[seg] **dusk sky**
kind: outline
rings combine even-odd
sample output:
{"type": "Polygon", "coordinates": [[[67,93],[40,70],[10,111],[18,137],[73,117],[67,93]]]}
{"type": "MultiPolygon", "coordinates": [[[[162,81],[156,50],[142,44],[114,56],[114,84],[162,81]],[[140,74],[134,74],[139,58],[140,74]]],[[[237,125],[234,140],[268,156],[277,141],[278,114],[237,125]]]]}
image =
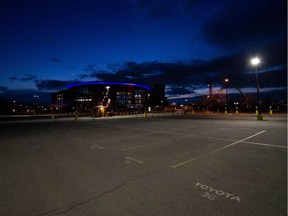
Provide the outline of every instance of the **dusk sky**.
{"type": "Polygon", "coordinates": [[[3,0],[0,6],[0,69],[1,73],[0,86],[0,98],[8,98],[13,100],[20,95],[24,98],[32,97],[34,93],[44,94],[64,89],[70,83],[89,81],[119,81],[151,85],[160,83],[166,85],[166,96],[171,100],[178,98],[191,98],[208,93],[207,84],[211,82],[215,89],[223,89],[224,78],[230,78],[229,92],[236,93],[238,88],[245,93],[256,92],[255,69],[250,64],[250,58],[257,56],[262,59],[258,69],[261,93],[267,92],[286,95],[287,91],[287,6],[286,0],[244,0],[240,1],[222,0],[81,0],[3,0]]]}

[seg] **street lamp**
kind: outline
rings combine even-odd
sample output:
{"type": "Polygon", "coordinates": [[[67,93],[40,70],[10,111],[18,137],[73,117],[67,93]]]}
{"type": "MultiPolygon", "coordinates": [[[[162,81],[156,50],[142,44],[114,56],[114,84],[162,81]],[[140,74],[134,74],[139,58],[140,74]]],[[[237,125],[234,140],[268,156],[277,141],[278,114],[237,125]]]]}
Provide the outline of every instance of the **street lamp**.
{"type": "Polygon", "coordinates": [[[109,96],[109,92],[110,86],[106,86],[105,89],[106,87],[106,97],[105,95],[106,103],[105,108],[108,108],[110,101],[109,96]]]}
{"type": "Polygon", "coordinates": [[[225,102],[225,114],[229,113],[228,112],[228,96],[227,87],[229,80],[230,79],[226,78],[224,80],[226,92],[225,97],[226,97],[225,102]]]}
{"type": "Polygon", "coordinates": [[[110,86],[106,86],[106,94],[108,97],[110,86]]]}
{"type": "Polygon", "coordinates": [[[226,95],[226,103],[228,103],[228,96],[227,87],[229,80],[228,78],[225,78],[224,83],[225,81],[226,95]]]}
{"type": "Polygon", "coordinates": [[[260,116],[256,118],[261,119],[260,103],[260,96],[259,98],[260,94],[259,85],[258,77],[258,73],[257,68],[258,70],[258,65],[259,65],[261,61],[260,60],[258,57],[255,57],[250,60],[251,64],[251,65],[255,67],[256,82],[257,90],[257,101],[258,111],[257,115],[260,116]]]}

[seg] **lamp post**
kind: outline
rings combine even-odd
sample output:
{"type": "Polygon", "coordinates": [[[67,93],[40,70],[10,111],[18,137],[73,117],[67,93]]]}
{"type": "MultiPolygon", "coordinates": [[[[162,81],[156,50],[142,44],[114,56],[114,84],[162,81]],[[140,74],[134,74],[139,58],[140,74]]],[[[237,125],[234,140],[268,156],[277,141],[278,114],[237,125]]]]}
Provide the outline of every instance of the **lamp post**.
{"type": "Polygon", "coordinates": [[[225,95],[225,114],[229,113],[228,112],[228,94],[227,87],[229,80],[230,79],[226,78],[224,80],[226,92],[225,95]]]}
{"type": "Polygon", "coordinates": [[[106,87],[106,93],[107,97],[108,97],[110,86],[106,86],[105,89],[106,87]]]}
{"type": "Polygon", "coordinates": [[[208,85],[209,89],[209,95],[207,97],[207,110],[209,113],[209,109],[212,104],[210,104],[212,101],[213,87],[213,85],[211,81],[208,85]]]}
{"type": "Polygon", "coordinates": [[[106,99],[105,103],[106,101],[104,113],[106,113],[106,118],[108,115],[108,108],[110,101],[109,96],[109,92],[110,86],[106,86],[105,89],[106,87],[106,94],[105,99],[106,99]]]}
{"type": "Polygon", "coordinates": [[[226,103],[228,103],[228,94],[227,87],[229,80],[228,78],[225,78],[224,82],[225,82],[226,96],[226,103]]]}
{"type": "Polygon", "coordinates": [[[258,110],[256,109],[257,118],[258,120],[262,120],[260,105],[260,90],[258,78],[258,66],[260,63],[261,62],[259,58],[257,57],[253,57],[255,58],[252,58],[250,62],[251,62],[252,66],[256,67],[255,68],[256,81],[257,93],[257,102],[258,110]]]}

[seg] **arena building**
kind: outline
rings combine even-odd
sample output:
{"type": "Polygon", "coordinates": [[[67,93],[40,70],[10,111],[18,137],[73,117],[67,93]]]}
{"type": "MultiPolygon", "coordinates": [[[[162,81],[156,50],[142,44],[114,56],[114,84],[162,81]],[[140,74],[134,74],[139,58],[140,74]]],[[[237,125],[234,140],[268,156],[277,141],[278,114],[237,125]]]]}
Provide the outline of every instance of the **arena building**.
{"type": "Polygon", "coordinates": [[[115,113],[116,112],[143,111],[145,110],[159,100],[159,103],[163,103],[165,99],[165,85],[158,85],[151,87],[139,84],[118,82],[102,82],[96,81],[94,82],[85,82],[75,83],[68,85],[66,90],[61,91],[51,94],[52,105],[56,109],[63,112],[89,112],[94,111],[97,116],[99,112],[105,110],[105,112],[115,113]]]}

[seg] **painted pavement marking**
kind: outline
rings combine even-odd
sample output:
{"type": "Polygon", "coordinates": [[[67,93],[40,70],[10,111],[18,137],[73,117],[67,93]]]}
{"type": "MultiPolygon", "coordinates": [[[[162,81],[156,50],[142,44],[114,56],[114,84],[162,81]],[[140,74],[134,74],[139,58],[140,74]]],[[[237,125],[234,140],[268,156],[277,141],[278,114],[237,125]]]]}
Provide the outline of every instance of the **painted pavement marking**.
{"type": "MultiPolygon", "coordinates": [[[[194,135],[186,135],[188,136],[177,137],[179,138],[175,138],[172,140],[177,140],[185,138],[193,137],[197,137],[209,139],[213,139],[217,140],[233,142],[237,141],[238,140],[230,139],[220,138],[207,136],[203,137],[204,136],[194,135]]],[[[265,146],[270,147],[280,148],[287,149],[287,146],[277,145],[265,143],[253,142],[245,141],[241,141],[244,143],[255,145],[265,146]]],[[[120,150],[124,151],[131,150],[139,148],[144,148],[146,147],[155,145],[154,143],[152,144],[147,144],[130,147],[124,148],[120,150]]],[[[202,134],[204,134],[221,130],[225,129],[227,128],[221,128],[213,130],[212,130],[201,133],[202,134]]],[[[160,133],[166,133],[168,132],[162,131],[157,131],[160,133]]],[[[179,134],[177,133],[172,133],[175,134],[179,134]]]]}
{"type": "Polygon", "coordinates": [[[137,146],[131,147],[120,149],[123,151],[125,151],[139,148],[145,148],[143,147],[154,145],[154,143],[152,144],[139,145],[137,146]]]}
{"type": "Polygon", "coordinates": [[[102,146],[98,145],[94,145],[90,147],[92,149],[97,148],[103,150],[105,148],[102,146]]]}
{"type": "MultiPolygon", "coordinates": [[[[279,145],[270,144],[266,143],[253,142],[247,141],[242,141],[242,143],[250,144],[255,145],[265,146],[270,147],[280,148],[287,149],[287,146],[279,145]]],[[[212,137],[208,136],[210,137],[205,136],[205,137],[197,135],[189,135],[191,136],[203,138],[212,139],[224,141],[235,142],[236,140],[222,138],[212,137]]]]}
{"type": "MultiPolygon", "coordinates": [[[[123,151],[131,150],[139,148],[144,148],[148,146],[154,145],[154,143],[152,144],[147,144],[135,146],[121,149],[123,151]]],[[[207,131],[200,134],[203,134],[208,133],[221,130],[226,129],[224,128],[218,128],[218,129],[207,131]]],[[[173,139],[176,140],[185,138],[187,137],[196,136],[198,135],[189,135],[185,136],[176,138],[173,139]]],[[[160,133],[166,133],[168,132],[162,131],[157,131],[160,133]]],[[[178,134],[177,132],[176,134],[178,134]]],[[[231,141],[230,139],[229,141],[231,141]]]]}
{"type": "Polygon", "coordinates": [[[242,142],[245,143],[253,145],[257,145],[271,147],[280,148],[287,149],[287,146],[276,145],[263,143],[251,142],[244,142],[246,141],[242,142]]]}
{"type": "Polygon", "coordinates": [[[223,191],[201,183],[199,182],[197,182],[195,186],[196,187],[203,190],[203,193],[202,191],[201,196],[210,200],[214,200],[219,196],[235,201],[238,201],[236,202],[240,203],[240,197],[223,191]]]}
{"type": "Polygon", "coordinates": [[[96,140],[93,142],[103,142],[113,140],[125,139],[133,137],[142,136],[155,134],[158,132],[149,132],[151,133],[137,134],[132,135],[121,137],[122,138],[116,137],[108,138],[96,140]]]}
{"type": "Polygon", "coordinates": [[[138,159],[132,158],[134,157],[127,156],[125,157],[126,161],[124,162],[128,163],[132,162],[131,161],[139,164],[143,164],[144,162],[138,159]]]}
{"type": "MultiPolygon", "coordinates": [[[[178,137],[173,140],[176,140],[183,139],[191,137],[196,137],[194,136],[198,137],[200,135],[191,134],[190,135],[182,136],[183,137],[178,137]]],[[[212,130],[211,130],[200,133],[198,134],[205,134],[217,131],[227,129],[225,128],[220,128],[212,130]]]]}
{"type": "Polygon", "coordinates": [[[217,129],[206,131],[202,133],[199,134],[204,134],[213,132],[226,129],[227,128],[219,128],[217,129]]]}
{"type": "Polygon", "coordinates": [[[262,131],[245,138],[234,142],[230,144],[217,149],[213,151],[209,152],[205,154],[203,154],[194,158],[181,162],[172,166],[172,168],[176,168],[180,166],[182,166],[186,164],[194,161],[206,156],[213,154],[217,152],[225,149],[235,145],[239,143],[254,137],[259,135],[265,132],[265,130],[262,131]]]}

